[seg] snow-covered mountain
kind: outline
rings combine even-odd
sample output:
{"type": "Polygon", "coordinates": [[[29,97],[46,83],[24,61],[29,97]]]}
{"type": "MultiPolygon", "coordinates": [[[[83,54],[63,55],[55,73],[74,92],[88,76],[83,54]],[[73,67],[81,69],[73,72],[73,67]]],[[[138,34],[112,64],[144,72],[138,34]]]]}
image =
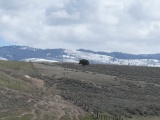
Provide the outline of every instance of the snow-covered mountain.
{"type": "Polygon", "coordinates": [[[80,59],[86,59],[90,61],[91,63],[108,64],[128,65],[145,66],[153,66],[160,67],[160,54],[143,54],[139,55],[129,54],[117,52],[108,53],[106,52],[96,52],[94,51],[81,49],[77,50],[57,49],[40,49],[24,46],[3,46],[5,47],[0,47],[0,60],[9,60],[24,61],[43,62],[41,61],[48,62],[73,62],[78,63],[80,59]]]}
{"type": "Polygon", "coordinates": [[[8,60],[6,58],[0,57],[0,60],[8,60]]]}

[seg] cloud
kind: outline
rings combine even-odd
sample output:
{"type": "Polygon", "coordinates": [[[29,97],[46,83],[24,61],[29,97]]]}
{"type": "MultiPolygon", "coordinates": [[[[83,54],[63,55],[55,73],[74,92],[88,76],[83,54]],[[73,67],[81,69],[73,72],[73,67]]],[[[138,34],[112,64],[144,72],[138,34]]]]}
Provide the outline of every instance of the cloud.
{"type": "Polygon", "coordinates": [[[153,1],[151,0],[145,0],[147,1],[141,0],[134,0],[130,6],[130,8],[128,10],[129,14],[134,18],[132,19],[135,19],[139,21],[146,21],[146,23],[149,19],[149,21],[154,20],[160,20],[160,16],[158,10],[160,9],[159,7],[160,1],[158,0],[153,1]]]}
{"type": "Polygon", "coordinates": [[[158,50],[160,42],[159,40],[160,36],[159,34],[160,30],[160,14],[158,14],[160,2],[159,0],[104,0],[53,0],[55,1],[47,0],[29,0],[25,1],[11,0],[0,0],[0,37],[4,40],[15,44],[33,46],[31,47],[50,48],[62,48],[75,49],[82,48],[95,50],[128,52],[131,53],[149,53],[160,52],[160,50],[158,50]]]}

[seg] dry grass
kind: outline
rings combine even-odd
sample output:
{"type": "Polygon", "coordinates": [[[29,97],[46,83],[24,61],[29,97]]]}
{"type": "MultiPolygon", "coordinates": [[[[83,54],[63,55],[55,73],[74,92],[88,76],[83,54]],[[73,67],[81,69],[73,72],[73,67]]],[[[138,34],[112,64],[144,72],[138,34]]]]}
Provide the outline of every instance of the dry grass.
{"type": "Polygon", "coordinates": [[[136,116],[138,117],[134,117],[131,119],[127,119],[130,120],[160,120],[160,117],[156,116],[155,117],[153,116],[149,116],[145,117],[141,116],[136,116]]]}
{"type": "Polygon", "coordinates": [[[40,79],[40,75],[38,71],[31,62],[26,62],[4,61],[0,61],[0,120],[54,120],[52,119],[58,120],[63,119],[65,116],[70,118],[70,119],[74,118],[79,115],[79,114],[84,115],[83,110],[66,101],[65,101],[58,95],[59,91],[59,90],[56,89],[56,86],[48,86],[45,84],[43,79],[40,79]]]}
{"type": "Polygon", "coordinates": [[[77,120],[79,117],[79,120],[95,120],[89,116],[91,115],[87,115],[85,111],[69,102],[64,100],[60,95],[63,92],[76,100],[80,100],[88,104],[92,108],[101,111],[103,114],[111,116],[121,116],[128,117],[128,120],[159,120],[160,110],[160,68],[138,67],[130,66],[104,65],[90,65],[84,67],[78,64],[64,63],[40,63],[5,61],[0,61],[0,119],[5,120],[53,120],[51,119],[60,120],[71,120],[69,119],[77,120]]]}
{"type": "Polygon", "coordinates": [[[100,111],[106,112],[112,115],[129,117],[138,116],[142,120],[141,116],[148,116],[143,119],[151,116],[155,118],[154,116],[160,115],[160,91],[160,68],[140,67],[129,66],[109,65],[90,65],[84,67],[78,64],[68,63],[51,63],[53,64],[45,63],[41,64],[34,64],[39,69],[42,74],[46,76],[50,76],[50,78],[45,80],[47,85],[52,86],[56,82],[59,90],[64,91],[68,95],[75,99],[81,100],[89,105],[94,108],[100,111]]]}

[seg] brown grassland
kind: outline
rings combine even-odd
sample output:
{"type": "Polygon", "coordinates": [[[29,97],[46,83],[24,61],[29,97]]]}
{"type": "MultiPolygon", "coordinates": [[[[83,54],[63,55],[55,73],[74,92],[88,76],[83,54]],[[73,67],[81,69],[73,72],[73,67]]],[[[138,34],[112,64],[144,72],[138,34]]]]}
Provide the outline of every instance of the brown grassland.
{"type": "Polygon", "coordinates": [[[0,61],[0,120],[92,120],[96,118],[91,117],[90,111],[88,112],[74,104],[70,101],[63,98],[63,95],[69,96],[75,100],[84,102],[89,106],[90,110],[96,110],[105,115],[110,116],[120,116],[125,118],[128,120],[160,120],[160,68],[152,67],[139,67],[131,66],[109,65],[104,65],[92,64],[87,66],[83,66],[75,63],[38,63],[26,62],[4,61],[0,61]]]}

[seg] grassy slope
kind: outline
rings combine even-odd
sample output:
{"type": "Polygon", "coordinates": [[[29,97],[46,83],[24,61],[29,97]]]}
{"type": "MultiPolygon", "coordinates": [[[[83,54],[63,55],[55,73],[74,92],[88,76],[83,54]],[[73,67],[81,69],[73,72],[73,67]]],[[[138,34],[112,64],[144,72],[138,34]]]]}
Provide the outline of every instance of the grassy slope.
{"type": "MultiPolygon", "coordinates": [[[[5,120],[49,120],[58,120],[56,119],[65,120],[72,118],[76,120],[77,116],[84,116],[84,114],[76,113],[74,112],[78,110],[82,112],[79,108],[62,99],[57,95],[61,93],[61,91],[65,91],[66,94],[76,99],[81,100],[88,104],[93,108],[97,109],[105,114],[114,115],[130,116],[134,117],[130,120],[156,120],[160,119],[158,116],[160,112],[160,96],[159,98],[160,91],[159,86],[160,88],[160,68],[134,67],[123,66],[105,65],[92,65],[83,67],[79,65],[75,64],[61,64],[57,63],[49,64],[28,63],[24,62],[0,61],[0,119],[5,120]],[[25,75],[31,76],[34,78],[30,79],[26,78],[25,75]],[[62,116],[59,119],[58,116],[62,116]],[[44,81],[44,85],[42,84],[44,81]]],[[[80,120],[95,120],[89,115],[85,117],[80,117],[80,120]]]]}
{"type": "Polygon", "coordinates": [[[32,117],[34,116],[28,112],[32,109],[32,105],[33,105],[35,101],[30,101],[29,103],[29,99],[36,99],[32,98],[32,95],[34,95],[38,92],[30,82],[26,82],[24,76],[26,74],[28,74],[32,72],[35,72],[32,67],[31,63],[18,62],[8,61],[0,61],[0,104],[1,102],[0,111],[0,119],[5,118],[3,119],[10,120],[30,120],[31,116],[32,117]],[[23,79],[24,77],[24,81],[23,79]]]}
{"type": "Polygon", "coordinates": [[[75,114],[75,118],[77,114],[78,115],[81,110],[72,104],[69,103],[65,101],[62,100],[60,96],[58,96],[59,91],[53,86],[46,86],[46,84],[44,84],[43,80],[39,79],[40,75],[38,71],[31,62],[27,62],[4,61],[0,61],[0,120],[57,120],[59,119],[64,120],[62,119],[67,118],[71,119],[75,114]],[[27,77],[30,76],[30,78],[27,77]],[[77,113],[74,112],[77,111],[77,113]]]}
{"type": "MultiPolygon", "coordinates": [[[[83,101],[92,107],[100,111],[106,112],[112,115],[124,116],[129,117],[133,117],[132,119],[142,120],[145,119],[159,119],[160,111],[160,72],[160,68],[141,67],[112,65],[91,65],[83,67],[77,64],[59,63],[53,64],[43,64],[44,66],[40,65],[37,67],[41,68],[41,72],[50,76],[58,79],[57,84],[58,88],[63,91],[72,98],[83,101]]],[[[49,84],[51,84],[51,80],[49,84]]]]}

